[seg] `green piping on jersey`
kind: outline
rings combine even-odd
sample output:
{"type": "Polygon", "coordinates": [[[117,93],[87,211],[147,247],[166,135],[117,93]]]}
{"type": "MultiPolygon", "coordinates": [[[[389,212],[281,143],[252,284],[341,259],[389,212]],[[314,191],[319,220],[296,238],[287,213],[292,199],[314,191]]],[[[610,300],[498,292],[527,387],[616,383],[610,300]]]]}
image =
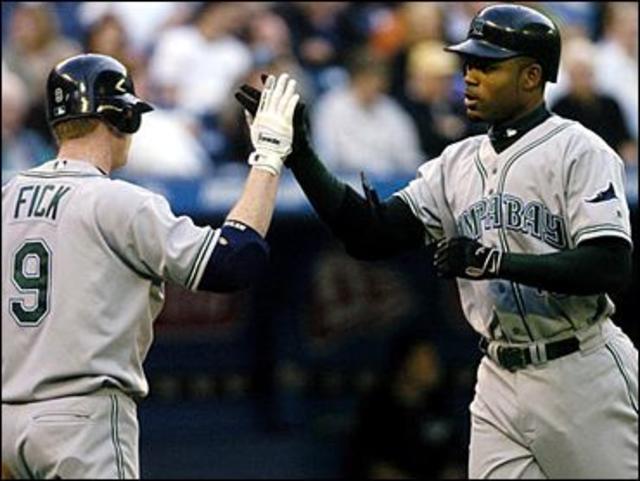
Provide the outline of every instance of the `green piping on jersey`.
{"type": "MultiPolygon", "coordinates": [[[[525,154],[544,143],[574,123],[566,123],[557,127],[542,137],[523,148],[508,159],[502,171],[498,184],[497,192],[499,196],[503,196],[508,171],[515,162],[517,160],[525,154]]],[[[526,306],[518,283],[511,282],[513,292],[524,326],[531,340],[535,340],[532,334],[531,330],[526,321],[526,306]]],[[[505,252],[509,253],[510,251],[506,234],[504,222],[499,230],[499,236],[501,247],[505,252]]]]}
{"type": "Polygon", "coordinates": [[[24,441],[19,445],[18,450],[18,454],[21,461],[24,469],[27,473],[27,474],[30,479],[37,479],[37,478],[34,473],[30,468],[26,460],[26,457],[24,452],[25,444],[26,441],[24,441]]]}
{"type": "Polygon", "coordinates": [[[482,191],[483,193],[485,190],[486,181],[487,177],[487,173],[480,159],[480,145],[479,145],[475,155],[474,158],[474,162],[478,171],[480,175],[482,191]]]}
{"type": "Polygon", "coordinates": [[[505,166],[502,170],[498,188],[500,193],[503,189],[508,171],[515,161],[531,150],[545,142],[560,132],[573,125],[573,122],[568,122],[557,127],[542,137],[523,148],[508,159],[505,166]]]}
{"type": "Polygon", "coordinates": [[[123,459],[122,452],[119,439],[118,430],[118,401],[116,396],[112,394],[110,397],[112,402],[111,423],[111,435],[116,457],[117,473],[118,479],[124,479],[123,466],[123,459]]]}
{"type": "Polygon", "coordinates": [[[609,344],[605,344],[605,346],[612,356],[624,380],[628,396],[632,407],[637,414],[639,412],[637,404],[634,401],[632,393],[631,384],[628,378],[617,353],[609,344]]]}
{"type": "Polygon", "coordinates": [[[106,177],[101,174],[97,174],[74,172],[37,172],[39,173],[31,172],[24,172],[17,174],[20,176],[42,178],[67,177],[106,177]]]}
{"type": "Polygon", "coordinates": [[[186,285],[187,289],[191,290],[197,276],[201,264],[205,254],[209,247],[216,231],[210,229],[205,238],[196,256],[193,264],[187,278],[186,285]]]}
{"type": "Polygon", "coordinates": [[[624,238],[631,243],[632,241],[627,232],[624,228],[616,224],[610,224],[602,224],[591,226],[584,227],[578,230],[574,235],[572,239],[575,245],[577,245],[579,238],[586,234],[602,231],[615,231],[624,234],[624,238]]]}

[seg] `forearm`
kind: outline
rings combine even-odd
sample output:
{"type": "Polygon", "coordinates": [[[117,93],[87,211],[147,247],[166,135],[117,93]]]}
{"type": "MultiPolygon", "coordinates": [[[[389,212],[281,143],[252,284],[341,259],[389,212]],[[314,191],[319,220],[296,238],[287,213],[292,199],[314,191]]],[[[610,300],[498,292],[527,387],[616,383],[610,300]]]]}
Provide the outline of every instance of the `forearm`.
{"type": "Polygon", "coordinates": [[[310,146],[305,142],[298,146],[287,160],[287,164],[290,168],[300,186],[309,200],[315,211],[322,221],[331,227],[336,220],[345,196],[347,186],[328,171],[310,146]]]}
{"type": "Polygon", "coordinates": [[[526,285],[564,294],[587,295],[624,290],[631,276],[631,267],[629,250],[622,247],[601,248],[595,245],[584,245],[575,249],[552,254],[540,255],[505,253],[502,260],[499,277],[514,281],[526,285]]]}
{"type": "Polygon", "coordinates": [[[268,172],[254,167],[250,170],[241,196],[229,213],[226,219],[237,221],[249,226],[257,232],[263,237],[265,237],[271,222],[275,204],[279,181],[279,177],[268,172]]]}
{"type": "Polygon", "coordinates": [[[254,167],[250,171],[240,198],[229,213],[224,224],[220,228],[220,238],[211,255],[204,272],[198,289],[216,292],[230,292],[246,288],[257,280],[267,265],[269,254],[269,248],[265,239],[273,214],[278,185],[279,177],[267,171],[254,167]]]}
{"type": "Polygon", "coordinates": [[[399,253],[421,246],[424,240],[424,228],[405,203],[397,197],[392,197],[376,205],[361,196],[350,187],[340,181],[328,171],[310,148],[306,148],[303,156],[298,150],[291,167],[296,178],[320,218],[343,243],[348,254],[360,260],[375,260],[389,258],[399,253]]]}

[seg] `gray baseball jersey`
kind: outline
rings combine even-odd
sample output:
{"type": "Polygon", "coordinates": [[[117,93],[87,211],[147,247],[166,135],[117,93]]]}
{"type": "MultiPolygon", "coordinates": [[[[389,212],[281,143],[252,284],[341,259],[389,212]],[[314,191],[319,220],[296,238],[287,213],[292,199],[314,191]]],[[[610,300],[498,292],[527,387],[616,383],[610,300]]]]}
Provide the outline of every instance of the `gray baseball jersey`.
{"type": "MultiPolygon", "coordinates": [[[[576,337],[581,350],[549,362],[543,361],[512,372],[502,368],[485,355],[478,369],[474,400],[470,407],[472,424],[469,463],[469,478],[638,478],[638,352],[630,340],[609,318],[615,308],[606,294],[585,296],[567,295],[538,289],[501,279],[477,281],[457,279],[461,301],[466,318],[477,332],[501,344],[516,344],[537,350],[545,341],[576,337]]],[[[396,194],[409,205],[414,215],[424,223],[427,244],[444,237],[465,236],[506,252],[537,254],[553,253],[576,247],[581,242],[601,236],[616,236],[631,243],[629,212],[624,191],[624,165],[618,156],[603,140],[576,122],[553,116],[529,131],[498,155],[486,135],[469,138],[446,148],[439,158],[429,161],[419,169],[418,177],[396,194]]]]}
{"type": "MultiPolygon", "coordinates": [[[[583,241],[600,236],[618,236],[631,243],[629,211],[624,191],[625,170],[621,159],[602,139],[576,122],[553,116],[529,132],[500,154],[496,154],[487,135],[471,137],[446,148],[440,157],[421,165],[417,178],[396,194],[409,205],[415,215],[425,226],[427,244],[445,236],[450,237],[462,235],[507,252],[537,254],[546,254],[573,248],[583,241]]],[[[615,308],[607,295],[572,296],[549,292],[500,279],[483,281],[457,280],[465,316],[477,332],[487,337],[517,342],[528,342],[557,337],[608,317],[615,308]]]]}
{"type": "Polygon", "coordinates": [[[163,197],[123,181],[110,179],[91,164],[80,161],[54,160],[16,176],[2,188],[2,403],[24,402],[78,395],[94,391],[104,385],[111,385],[134,397],[144,397],[149,390],[142,366],[152,340],[152,325],[164,302],[164,281],[170,281],[195,291],[219,236],[219,230],[197,226],[187,217],[176,217],[163,197]]]}

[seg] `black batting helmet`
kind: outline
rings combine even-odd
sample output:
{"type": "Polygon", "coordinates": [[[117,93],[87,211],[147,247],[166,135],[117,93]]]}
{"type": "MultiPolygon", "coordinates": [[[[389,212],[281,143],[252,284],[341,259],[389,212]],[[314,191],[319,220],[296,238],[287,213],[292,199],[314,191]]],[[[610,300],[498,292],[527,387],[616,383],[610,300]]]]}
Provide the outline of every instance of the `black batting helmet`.
{"type": "Polygon", "coordinates": [[[140,128],[141,114],[153,110],[152,106],[138,98],[135,94],[133,83],[125,66],[113,58],[105,55],[93,54],[82,54],[67,59],[56,65],[49,74],[47,85],[47,116],[50,127],[64,120],[87,117],[98,117],[107,121],[122,133],[134,133],[140,128]]]}
{"type": "Polygon", "coordinates": [[[560,34],[558,28],[551,19],[534,9],[526,6],[510,4],[489,5],[476,14],[471,23],[466,40],[458,44],[444,48],[445,50],[463,55],[496,59],[506,59],[518,56],[528,56],[534,58],[541,64],[546,80],[553,82],[557,80],[560,57],[561,43],[560,34]]]}

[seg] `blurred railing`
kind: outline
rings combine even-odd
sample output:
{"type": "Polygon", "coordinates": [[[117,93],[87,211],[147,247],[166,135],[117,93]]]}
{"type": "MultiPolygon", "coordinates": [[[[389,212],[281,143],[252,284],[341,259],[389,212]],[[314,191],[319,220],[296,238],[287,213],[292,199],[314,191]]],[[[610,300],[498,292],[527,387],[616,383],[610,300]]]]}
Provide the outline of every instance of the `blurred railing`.
{"type": "MultiPolygon", "coordinates": [[[[132,176],[126,175],[121,177],[165,196],[176,212],[199,216],[213,215],[226,213],[233,205],[238,198],[245,182],[245,175],[235,171],[231,174],[226,174],[205,179],[188,180],[143,176],[132,176]]],[[[276,214],[304,214],[312,212],[310,204],[290,172],[286,171],[282,178],[277,200],[276,214]]],[[[406,185],[414,177],[410,176],[397,176],[392,178],[378,179],[370,178],[371,182],[378,192],[380,198],[384,198],[406,185]]],[[[627,166],[626,193],[630,206],[637,207],[638,199],[638,166],[627,166]]],[[[340,179],[354,187],[358,192],[362,192],[359,174],[338,174],[340,179]]]]}

